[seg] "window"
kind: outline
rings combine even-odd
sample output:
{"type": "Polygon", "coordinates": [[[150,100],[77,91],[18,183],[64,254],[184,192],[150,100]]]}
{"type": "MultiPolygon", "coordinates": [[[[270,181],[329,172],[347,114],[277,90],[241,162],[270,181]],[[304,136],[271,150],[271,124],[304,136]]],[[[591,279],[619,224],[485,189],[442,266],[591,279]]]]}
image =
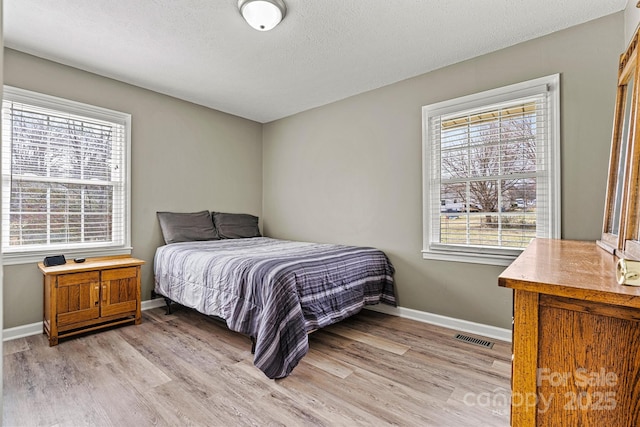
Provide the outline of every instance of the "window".
{"type": "Polygon", "coordinates": [[[129,161],[130,115],[63,99],[5,86],[2,113],[2,251],[5,264],[39,261],[47,255],[63,253],[68,257],[78,254],[90,256],[130,252],[129,209],[129,161]]]}
{"type": "Polygon", "coordinates": [[[560,238],[559,115],[559,75],[555,75],[423,107],[424,233],[423,258],[503,265],[508,265],[534,237],[560,238]]]}

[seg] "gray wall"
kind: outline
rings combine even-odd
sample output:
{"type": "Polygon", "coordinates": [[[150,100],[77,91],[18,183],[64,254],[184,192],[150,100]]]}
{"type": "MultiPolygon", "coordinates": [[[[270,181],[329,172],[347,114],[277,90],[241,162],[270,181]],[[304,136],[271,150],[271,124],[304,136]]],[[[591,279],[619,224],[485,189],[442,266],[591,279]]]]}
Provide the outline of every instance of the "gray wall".
{"type": "MultiPolygon", "coordinates": [[[[148,299],[152,284],[152,254],[162,241],[155,214],[157,210],[190,211],[204,209],[253,213],[263,217],[264,232],[274,237],[375,246],[386,251],[396,266],[399,302],[401,306],[506,328],[510,327],[511,293],[496,286],[501,267],[422,260],[420,251],[422,247],[421,144],[421,106],[427,104],[554,73],[561,73],[562,95],[563,238],[595,240],[600,234],[612,120],[618,55],[625,48],[623,12],[611,16],[299,114],[263,126],[259,124],[5,48],[4,73],[5,84],[132,113],[132,231],[133,255],[149,262],[143,269],[143,299],[148,299]]],[[[35,264],[4,266],[4,328],[42,321],[42,280],[35,264]]]]}
{"type": "Polygon", "coordinates": [[[640,9],[636,5],[637,1],[628,1],[624,12],[625,34],[625,44],[628,44],[637,31],[640,20],[640,9]]]}
{"type": "MultiPolygon", "coordinates": [[[[226,114],[146,90],[5,48],[4,77],[5,84],[125,112],[132,114],[132,237],[133,255],[148,262],[143,268],[142,287],[143,300],[149,299],[153,283],[153,256],[156,248],[163,243],[155,212],[159,210],[185,211],[208,210],[250,213],[261,216],[262,168],[261,124],[226,114]]],[[[35,264],[4,266],[4,328],[42,321],[42,278],[35,264]]]]}
{"type": "Polygon", "coordinates": [[[562,233],[564,239],[597,240],[601,228],[615,95],[618,57],[624,47],[624,13],[616,14],[531,41],[267,124],[263,131],[263,222],[266,235],[283,238],[375,246],[387,252],[395,266],[399,304],[404,307],[506,328],[511,326],[511,291],[497,287],[497,278],[503,267],[426,260],[422,260],[421,106],[555,73],[561,73],[562,233]]]}

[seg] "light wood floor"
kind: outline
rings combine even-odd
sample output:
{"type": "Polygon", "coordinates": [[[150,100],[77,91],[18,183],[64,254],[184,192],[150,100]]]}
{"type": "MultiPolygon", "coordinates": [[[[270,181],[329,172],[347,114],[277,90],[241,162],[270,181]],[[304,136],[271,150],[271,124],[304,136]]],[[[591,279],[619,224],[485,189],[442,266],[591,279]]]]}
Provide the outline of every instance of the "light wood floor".
{"type": "Polygon", "coordinates": [[[328,425],[487,426],[507,426],[509,422],[508,406],[511,344],[497,341],[492,350],[454,340],[455,331],[365,310],[361,314],[310,335],[310,351],[289,377],[278,381],[270,380],[252,364],[249,339],[228,330],[216,321],[181,307],[167,317],[162,308],[143,312],[143,323],[138,326],[128,326],[63,341],[56,347],[48,347],[44,334],[6,342],[4,346],[4,424],[10,426],[141,426],[328,425]]]}

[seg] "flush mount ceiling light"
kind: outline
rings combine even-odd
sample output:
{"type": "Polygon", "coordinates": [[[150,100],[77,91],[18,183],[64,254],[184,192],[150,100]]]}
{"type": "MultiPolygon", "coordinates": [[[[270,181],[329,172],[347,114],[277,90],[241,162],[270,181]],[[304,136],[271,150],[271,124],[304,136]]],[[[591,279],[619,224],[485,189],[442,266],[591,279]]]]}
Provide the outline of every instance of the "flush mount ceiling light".
{"type": "Polygon", "coordinates": [[[241,14],[250,26],[259,31],[267,31],[272,29],[279,24],[286,14],[286,6],[282,0],[238,0],[238,7],[241,14]]]}

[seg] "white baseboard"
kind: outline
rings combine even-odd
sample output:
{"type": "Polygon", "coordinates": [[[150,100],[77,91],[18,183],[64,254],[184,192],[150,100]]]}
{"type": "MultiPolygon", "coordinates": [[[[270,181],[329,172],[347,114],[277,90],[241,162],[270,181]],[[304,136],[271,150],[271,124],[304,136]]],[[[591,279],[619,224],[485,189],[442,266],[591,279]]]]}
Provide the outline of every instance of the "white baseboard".
{"type": "Polygon", "coordinates": [[[24,337],[41,334],[44,332],[43,325],[43,321],[35,323],[4,329],[2,333],[3,341],[7,341],[24,337]]]}
{"type": "MultiPolygon", "coordinates": [[[[30,324],[24,325],[5,329],[2,332],[2,340],[7,341],[24,337],[41,334],[44,332],[43,326],[43,322],[38,322],[30,324]]],[[[164,307],[165,303],[163,298],[155,298],[157,299],[142,301],[141,304],[141,310],[143,311],[159,307],[164,307]]]]}
{"type": "Polygon", "coordinates": [[[401,307],[394,307],[383,304],[372,305],[365,308],[375,311],[405,318],[470,333],[509,342],[512,342],[512,332],[511,330],[473,322],[412,309],[401,307]]]}
{"type": "Polygon", "coordinates": [[[155,308],[161,307],[165,307],[165,303],[164,298],[155,298],[155,299],[143,301],[141,303],[141,310],[143,311],[155,308]]]}
{"type": "MultiPolygon", "coordinates": [[[[449,317],[407,308],[399,307],[393,307],[382,304],[372,306],[367,306],[366,308],[374,311],[436,325],[505,341],[511,342],[512,338],[511,330],[449,317]]],[[[43,333],[43,322],[34,323],[6,329],[3,330],[2,339],[6,341],[43,333]]],[[[142,301],[141,306],[142,311],[165,306],[164,298],[157,298],[152,300],[142,301]]]]}

